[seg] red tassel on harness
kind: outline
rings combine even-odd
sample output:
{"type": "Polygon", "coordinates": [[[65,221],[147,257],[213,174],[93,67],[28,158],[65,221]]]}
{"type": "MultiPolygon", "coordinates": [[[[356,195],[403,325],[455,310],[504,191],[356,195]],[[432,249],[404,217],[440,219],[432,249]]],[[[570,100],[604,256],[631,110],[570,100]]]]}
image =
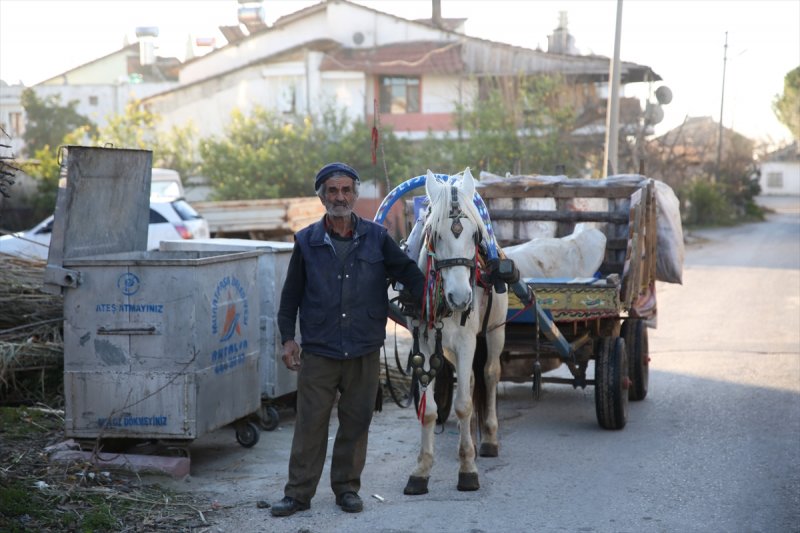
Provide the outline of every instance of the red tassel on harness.
{"type": "Polygon", "coordinates": [[[375,165],[377,164],[377,150],[379,142],[378,117],[378,106],[377,99],[374,99],[374,104],[373,125],[371,133],[371,150],[372,164],[375,165]]]}
{"type": "Polygon", "coordinates": [[[379,133],[377,127],[373,126],[371,136],[372,143],[371,144],[371,150],[372,164],[376,166],[377,160],[377,151],[379,140],[379,133]]]}
{"type": "Polygon", "coordinates": [[[421,423],[424,424],[424,418],[426,410],[426,397],[427,389],[423,389],[417,412],[417,416],[421,423]]]}

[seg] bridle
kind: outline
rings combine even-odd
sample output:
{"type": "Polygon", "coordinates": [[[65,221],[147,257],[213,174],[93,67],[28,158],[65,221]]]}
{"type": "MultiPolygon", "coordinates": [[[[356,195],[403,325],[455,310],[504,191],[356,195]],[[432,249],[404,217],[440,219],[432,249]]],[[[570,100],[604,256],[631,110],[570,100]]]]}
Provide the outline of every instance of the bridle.
{"type": "MultiPolygon", "coordinates": [[[[473,236],[473,240],[476,246],[476,252],[472,258],[460,257],[462,258],[438,259],[435,260],[435,267],[436,271],[456,266],[464,266],[471,269],[471,274],[470,281],[474,283],[474,278],[477,265],[477,246],[480,241],[480,231],[477,229],[473,236]]],[[[450,210],[448,218],[452,220],[450,230],[457,239],[463,231],[463,226],[460,220],[467,217],[466,213],[461,209],[456,188],[451,184],[450,189],[451,193],[450,210]]]]}
{"type": "MultiPolygon", "coordinates": [[[[443,317],[451,316],[453,312],[446,299],[441,294],[442,287],[441,276],[443,270],[453,267],[462,266],[470,269],[470,285],[474,288],[476,284],[479,270],[479,246],[481,239],[481,234],[479,229],[473,234],[474,252],[472,257],[461,257],[441,259],[437,257],[434,245],[438,235],[428,227],[425,234],[426,247],[428,256],[426,272],[426,289],[423,312],[426,316],[429,330],[436,325],[437,320],[443,317]]],[[[458,238],[462,233],[464,229],[460,219],[469,217],[461,208],[458,197],[458,191],[455,186],[450,185],[450,208],[448,217],[451,221],[450,230],[454,237],[458,238]]],[[[474,300],[470,303],[470,308],[463,312],[461,323],[463,326],[474,305],[474,300]]]]}

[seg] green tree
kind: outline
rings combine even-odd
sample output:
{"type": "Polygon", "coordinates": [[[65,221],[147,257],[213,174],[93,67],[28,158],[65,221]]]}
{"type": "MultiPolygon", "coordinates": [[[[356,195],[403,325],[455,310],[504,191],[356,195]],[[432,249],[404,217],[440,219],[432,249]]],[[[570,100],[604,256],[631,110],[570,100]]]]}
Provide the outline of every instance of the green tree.
{"type": "Polygon", "coordinates": [[[23,91],[21,97],[21,103],[24,108],[27,122],[23,138],[25,142],[25,152],[31,155],[47,146],[56,147],[60,144],[65,136],[78,128],[85,126],[89,127],[87,131],[91,132],[95,130],[94,124],[86,117],[78,113],[76,109],[79,100],[72,100],[65,105],[61,105],[61,97],[57,94],[51,95],[41,99],[33,89],[28,88],[23,91]]]}
{"type": "Polygon", "coordinates": [[[800,140],[800,65],[798,67],[787,73],[784,79],[784,91],[782,95],[777,95],[773,101],[772,107],[776,116],[790,131],[795,140],[800,140]]]}
{"type": "Polygon", "coordinates": [[[191,121],[182,127],[174,126],[166,133],[160,133],[158,137],[159,141],[154,151],[154,166],[172,169],[178,171],[184,179],[197,174],[200,167],[200,158],[196,140],[197,134],[197,129],[191,121]]]}
{"type": "Polygon", "coordinates": [[[132,100],[127,103],[123,114],[109,115],[107,124],[99,129],[93,143],[99,146],[110,146],[121,148],[152,150],[158,145],[157,126],[161,121],[161,117],[145,108],[139,100],[132,100]]]}
{"type": "Polygon", "coordinates": [[[196,174],[199,166],[199,157],[196,146],[196,128],[191,121],[183,126],[173,126],[166,132],[159,131],[158,127],[162,121],[162,117],[146,108],[137,100],[132,100],[126,106],[123,114],[110,116],[106,125],[100,128],[92,140],[93,144],[100,146],[109,146],[153,151],[153,166],[177,170],[184,178],[196,174]]]}
{"type": "Polygon", "coordinates": [[[52,148],[47,145],[35,151],[32,158],[19,166],[25,173],[37,180],[37,193],[31,199],[35,219],[39,220],[53,213],[56,201],[60,175],[59,146],[80,144],[83,139],[90,134],[91,126],[85,125],[74,130],[66,135],[58,142],[58,146],[52,148]]]}
{"type": "Polygon", "coordinates": [[[298,175],[308,175],[311,164],[306,150],[314,144],[312,127],[309,120],[287,123],[258,106],[249,117],[237,110],[232,111],[231,120],[222,137],[213,137],[200,140],[199,149],[203,161],[202,172],[215,189],[214,197],[221,200],[241,199],[277,198],[283,196],[293,196],[299,188],[298,175]]]}
{"type": "Polygon", "coordinates": [[[198,165],[196,150],[194,146],[195,127],[190,123],[183,127],[174,127],[165,133],[160,133],[156,129],[161,120],[160,116],[146,109],[137,101],[132,101],[126,106],[124,114],[110,116],[106,125],[98,129],[90,124],[82,125],[56,139],[52,145],[46,144],[34,151],[32,160],[22,165],[22,169],[37,180],[37,194],[31,199],[37,219],[52,213],[57,193],[60,167],[58,160],[58,147],[62,145],[87,145],[152,150],[154,165],[176,170],[185,177],[194,174],[198,165]]]}
{"type": "MultiPolygon", "coordinates": [[[[313,176],[324,163],[336,160],[345,161],[357,168],[364,179],[384,179],[383,162],[381,156],[374,167],[371,163],[371,129],[363,121],[349,122],[343,110],[328,109],[318,118],[306,117],[288,120],[258,106],[247,116],[238,110],[233,112],[223,136],[200,139],[199,150],[202,160],[202,173],[211,182],[217,199],[251,199],[307,196],[313,193],[313,176]]],[[[392,185],[408,178],[408,146],[387,130],[382,133],[387,169],[392,185]]]]}
{"type": "Polygon", "coordinates": [[[500,174],[507,172],[524,173],[553,173],[558,166],[564,166],[564,172],[576,173],[578,168],[577,153],[571,135],[575,122],[575,110],[561,98],[565,86],[563,78],[551,76],[536,76],[499,80],[487,92],[486,96],[475,100],[470,106],[458,105],[455,115],[455,122],[462,135],[460,140],[443,142],[453,155],[453,164],[458,167],[469,166],[473,169],[484,170],[500,174]]]}

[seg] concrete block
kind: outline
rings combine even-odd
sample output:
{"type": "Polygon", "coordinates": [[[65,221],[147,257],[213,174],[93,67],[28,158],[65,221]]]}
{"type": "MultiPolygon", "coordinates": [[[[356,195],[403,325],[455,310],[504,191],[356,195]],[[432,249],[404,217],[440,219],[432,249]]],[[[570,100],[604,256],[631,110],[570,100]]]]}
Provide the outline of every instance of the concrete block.
{"type": "Polygon", "coordinates": [[[98,453],[87,451],[61,450],[52,454],[50,458],[53,462],[66,463],[84,461],[105,469],[113,469],[141,473],[170,475],[174,478],[179,479],[188,475],[190,471],[190,459],[185,457],[173,457],[131,454],[109,453],[104,452],[98,453]]]}

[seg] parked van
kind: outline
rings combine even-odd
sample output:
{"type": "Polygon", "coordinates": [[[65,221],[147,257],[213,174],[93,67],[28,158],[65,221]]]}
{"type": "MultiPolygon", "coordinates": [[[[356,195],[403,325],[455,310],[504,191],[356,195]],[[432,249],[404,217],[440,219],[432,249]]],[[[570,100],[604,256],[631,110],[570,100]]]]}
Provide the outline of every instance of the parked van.
{"type": "Polygon", "coordinates": [[[155,202],[172,201],[180,198],[184,198],[185,194],[180,174],[175,170],[159,168],[152,168],[151,191],[150,200],[155,202]]]}

